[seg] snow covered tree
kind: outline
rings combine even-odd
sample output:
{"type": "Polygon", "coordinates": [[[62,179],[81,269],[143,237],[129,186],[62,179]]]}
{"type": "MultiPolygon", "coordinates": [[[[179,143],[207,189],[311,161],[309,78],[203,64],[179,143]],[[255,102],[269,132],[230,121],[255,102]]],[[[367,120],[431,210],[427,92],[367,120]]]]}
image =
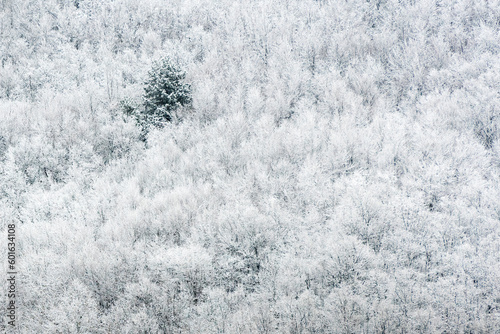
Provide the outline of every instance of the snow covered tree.
{"type": "Polygon", "coordinates": [[[143,114],[141,118],[149,124],[159,125],[163,122],[168,122],[172,120],[175,110],[182,106],[186,106],[190,104],[192,100],[191,95],[191,89],[190,85],[184,82],[185,76],[185,72],[180,69],[168,58],[164,58],[154,64],[152,69],[149,72],[149,76],[145,83],[143,98],[144,108],[142,111],[143,114]]]}

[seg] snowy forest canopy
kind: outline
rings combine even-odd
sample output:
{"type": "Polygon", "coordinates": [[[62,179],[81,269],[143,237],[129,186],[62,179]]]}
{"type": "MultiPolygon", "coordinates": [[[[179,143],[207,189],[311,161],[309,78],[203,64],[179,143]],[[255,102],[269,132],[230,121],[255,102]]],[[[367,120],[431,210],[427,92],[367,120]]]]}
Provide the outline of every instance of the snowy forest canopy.
{"type": "MultiPolygon", "coordinates": [[[[9,223],[18,224],[18,327],[19,333],[497,333],[500,328],[500,0],[107,0],[0,0],[0,223],[3,240],[9,223]],[[143,105],[148,75],[159,59],[170,59],[184,74],[190,105],[175,107],[165,123],[146,132],[124,108],[143,105]]],[[[5,239],[1,248],[3,272],[7,271],[5,239]]],[[[1,302],[0,311],[6,315],[6,302],[1,302]]]]}

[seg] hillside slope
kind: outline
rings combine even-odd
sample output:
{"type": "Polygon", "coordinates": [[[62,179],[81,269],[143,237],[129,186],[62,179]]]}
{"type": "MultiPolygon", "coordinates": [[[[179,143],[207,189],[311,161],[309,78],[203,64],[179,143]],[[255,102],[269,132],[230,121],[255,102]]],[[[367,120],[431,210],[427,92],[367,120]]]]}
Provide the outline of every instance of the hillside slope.
{"type": "MultiPolygon", "coordinates": [[[[20,333],[497,333],[500,329],[500,2],[496,0],[349,1],[323,0],[189,1],[131,0],[0,0],[0,220],[4,237],[8,224],[17,224],[18,328],[20,333]],[[140,101],[149,68],[163,56],[181,65],[192,88],[192,104],[162,128],[150,131],[145,141],[135,121],[122,112],[120,100],[140,101]]],[[[1,302],[0,311],[6,315],[7,302],[1,302]]],[[[1,257],[7,259],[6,240],[1,257]]]]}

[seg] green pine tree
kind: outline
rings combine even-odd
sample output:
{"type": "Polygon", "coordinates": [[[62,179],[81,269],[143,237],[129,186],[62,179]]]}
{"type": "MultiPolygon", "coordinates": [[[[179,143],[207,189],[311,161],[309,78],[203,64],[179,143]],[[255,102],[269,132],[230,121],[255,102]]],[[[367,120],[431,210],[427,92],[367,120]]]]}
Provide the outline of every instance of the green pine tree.
{"type": "Polygon", "coordinates": [[[191,89],[190,85],[184,82],[186,74],[176,66],[167,58],[164,58],[154,64],[145,83],[143,98],[144,109],[143,112],[143,120],[150,124],[159,125],[164,122],[168,122],[172,120],[173,112],[181,106],[185,106],[190,104],[192,100],[191,95],[191,89]]]}

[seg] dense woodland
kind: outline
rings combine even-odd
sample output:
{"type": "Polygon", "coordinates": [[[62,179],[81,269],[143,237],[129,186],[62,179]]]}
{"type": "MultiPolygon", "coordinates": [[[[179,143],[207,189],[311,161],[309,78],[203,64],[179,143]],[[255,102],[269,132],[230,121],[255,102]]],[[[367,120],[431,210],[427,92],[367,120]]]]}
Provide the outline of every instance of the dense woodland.
{"type": "MultiPolygon", "coordinates": [[[[17,223],[19,333],[500,333],[500,0],[146,0],[0,0],[0,224],[4,240],[9,222],[17,223]],[[142,104],[149,71],[159,59],[168,59],[182,70],[192,98],[161,125],[144,129],[123,105],[142,104]]],[[[1,246],[1,259],[7,259],[7,247],[1,246]]],[[[1,302],[0,313],[6,314],[6,303],[1,302]]]]}

